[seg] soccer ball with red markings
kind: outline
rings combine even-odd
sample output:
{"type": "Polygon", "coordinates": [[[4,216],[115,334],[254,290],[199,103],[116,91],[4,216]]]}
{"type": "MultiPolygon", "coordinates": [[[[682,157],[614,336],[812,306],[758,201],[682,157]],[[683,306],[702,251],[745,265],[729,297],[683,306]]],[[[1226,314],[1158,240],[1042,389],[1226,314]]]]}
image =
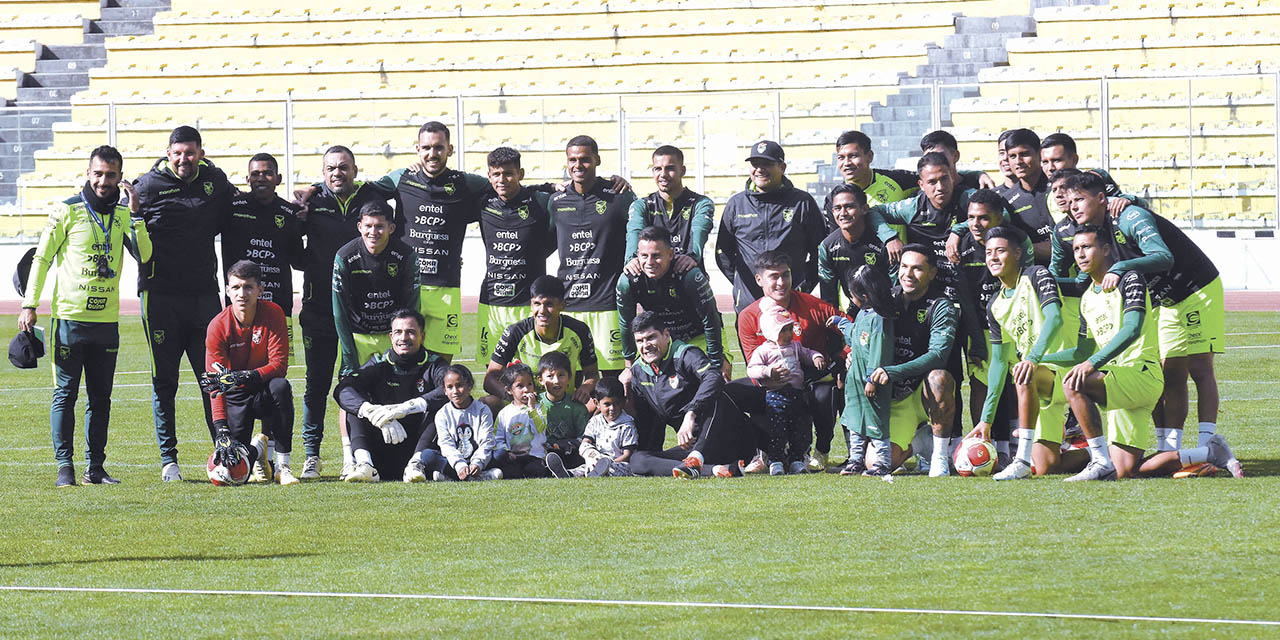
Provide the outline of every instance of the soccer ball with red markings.
{"type": "Polygon", "coordinates": [[[250,471],[246,455],[237,456],[237,460],[229,465],[218,459],[218,452],[216,451],[210,454],[207,463],[207,475],[212,484],[219,486],[230,486],[243,484],[247,481],[250,471]]]}
{"type": "Polygon", "coordinates": [[[954,457],[954,465],[958,474],[962,476],[984,476],[992,474],[997,460],[997,451],[991,442],[975,438],[965,438],[956,450],[954,457]]]}

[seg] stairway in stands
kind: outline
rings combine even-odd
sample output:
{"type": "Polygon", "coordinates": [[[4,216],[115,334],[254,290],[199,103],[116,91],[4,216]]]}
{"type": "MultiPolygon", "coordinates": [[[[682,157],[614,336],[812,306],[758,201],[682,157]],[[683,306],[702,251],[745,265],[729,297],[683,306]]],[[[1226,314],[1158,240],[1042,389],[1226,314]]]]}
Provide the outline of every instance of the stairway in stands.
{"type": "MultiPolygon", "coordinates": [[[[900,91],[888,96],[884,104],[876,103],[871,107],[872,122],[861,126],[860,130],[871,138],[875,154],[874,167],[892,168],[903,158],[919,157],[919,138],[933,128],[933,106],[932,86],[936,81],[945,85],[970,84],[974,86],[945,87],[941,89],[941,125],[944,129],[952,126],[950,104],[953,99],[978,96],[978,74],[981,69],[1008,64],[1006,41],[1012,38],[1034,36],[1036,31],[1034,12],[1039,7],[1106,4],[1106,0],[1030,0],[1028,14],[994,17],[955,16],[955,33],[945,37],[942,43],[928,48],[928,64],[918,66],[915,75],[901,74],[899,78],[900,91]]],[[[834,163],[818,165],[819,182],[808,185],[810,192],[823,194],[840,181],[832,155],[834,163]]]]}
{"type": "Polygon", "coordinates": [[[20,174],[34,170],[34,152],[51,146],[53,139],[52,124],[71,120],[70,100],[73,95],[89,87],[89,69],[106,65],[105,38],[111,36],[141,35],[153,33],[153,18],[156,13],[170,9],[170,0],[102,0],[101,15],[97,20],[85,20],[83,45],[36,45],[37,62],[33,73],[20,73],[16,100],[0,113],[0,204],[14,204],[17,198],[17,179],[20,174]]]}

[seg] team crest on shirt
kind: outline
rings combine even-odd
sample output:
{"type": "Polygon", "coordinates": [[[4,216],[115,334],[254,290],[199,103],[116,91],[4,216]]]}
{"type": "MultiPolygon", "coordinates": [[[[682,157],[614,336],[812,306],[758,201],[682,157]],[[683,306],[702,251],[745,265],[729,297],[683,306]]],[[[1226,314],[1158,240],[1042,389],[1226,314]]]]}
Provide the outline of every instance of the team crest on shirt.
{"type": "Polygon", "coordinates": [[[864,254],[864,263],[869,266],[874,266],[877,261],[877,255],[873,252],[868,252],[864,254]]]}
{"type": "Polygon", "coordinates": [[[163,344],[165,339],[165,330],[153,330],[152,335],[152,340],[154,344],[163,344]]]}
{"type": "Polygon", "coordinates": [[[58,352],[58,360],[68,360],[71,354],[69,345],[59,345],[58,352]]]}
{"type": "Polygon", "coordinates": [[[453,195],[455,192],[455,185],[452,183],[448,183],[443,186],[444,192],[448,195],[453,195]]]}
{"type": "Polygon", "coordinates": [[[691,218],[691,207],[684,207],[680,212],[679,217],[688,222],[691,218]]]}
{"type": "Polygon", "coordinates": [[[607,207],[607,203],[602,200],[597,200],[595,203],[595,210],[597,215],[603,215],[607,207]]]}
{"type": "Polygon", "coordinates": [[[209,182],[204,182],[203,187],[205,194],[208,196],[212,195],[213,191],[214,191],[214,187],[213,183],[209,182]]]}
{"type": "Polygon", "coordinates": [[[859,344],[864,347],[869,345],[869,333],[865,331],[862,331],[859,337],[859,344]]]}
{"type": "Polygon", "coordinates": [[[922,324],[925,322],[927,315],[927,309],[920,309],[917,313],[917,318],[918,322],[922,324]]]}
{"type": "Polygon", "coordinates": [[[1189,311],[1186,316],[1187,323],[1188,327],[1195,327],[1200,325],[1200,311],[1189,311]]]}
{"type": "Polygon", "coordinates": [[[527,206],[521,205],[516,211],[516,213],[521,220],[527,220],[530,214],[527,206]]]}
{"type": "Polygon", "coordinates": [[[418,393],[425,393],[425,381],[420,378],[416,382],[416,386],[418,393]]]}
{"type": "Polygon", "coordinates": [[[669,287],[669,293],[670,297],[674,298],[678,298],[679,297],[677,292],[675,288],[671,287],[670,289],[669,287]]]}
{"type": "Polygon", "coordinates": [[[668,383],[672,389],[676,389],[679,384],[679,377],[675,375],[669,376],[668,383]]]}
{"type": "Polygon", "coordinates": [[[277,228],[283,228],[285,221],[285,216],[281,214],[274,215],[274,221],[277,228]]]}
{"type": "Polygon", "coordinates": [[[1116,229],[1114,233],[1115,238],[1118,244],[1126,244],[1127,240],[1123,234],[1119,229],[1116,229]]]}
{"type": "Polygon", "coordinates": [[[251,339],[253,344],[261,344],[262,336],[262,327],[257,327],[252,331],[251,339]]]}
{"type": "Polygon", "coordinates": [[[782,215],[784,222],[789,223],[792,221],[795,212],[794,208],[786,208],[782,210],[782,215]]]}
{"type": "Polygon", "coordinates": [[[398,264],[392,263],[387,263],[387,272],[391,278],[397,277],[398,271],[398,264]]]}

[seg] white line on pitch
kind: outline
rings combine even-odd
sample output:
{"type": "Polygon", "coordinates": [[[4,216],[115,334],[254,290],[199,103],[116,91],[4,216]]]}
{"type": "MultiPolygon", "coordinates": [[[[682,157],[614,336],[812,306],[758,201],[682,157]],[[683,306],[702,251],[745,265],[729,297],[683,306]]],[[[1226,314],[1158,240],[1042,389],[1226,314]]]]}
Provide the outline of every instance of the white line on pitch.
{"type": "Polygon", "coordinates": [[[1250,332],[1228,333],[1223,335],[1230,336],[1241,336],[1264,335],[1280,335],[1280,331],[1264,331],[1260,332],[1250,332]]]}
{"type": "Polygon", "coordinates": [[[771,604],[627,600],[453,595],[445,594],[416,594],[317,592],[185,589],[105,588],[0,585],[0,591],[25,592],[108,593],[131,594],[252,596],[320,598],[434,600],[531,604],[591,605],[644,607],[804,611],[846,613],[916,614],[954,616],[1071,619],[1165,623],[1196,623],[1265,626],[1280,626],[1280,621],[1094,614],[905,608],[771,604]]]}
{"type": "Polygon", "coordinates": [[[1276,348],[1280,347],[1280,345],[1248,345],[1246,346],[1234,346],[1226,347],[1227,350],[1252,349],[1259,349],[1276,348]]]}

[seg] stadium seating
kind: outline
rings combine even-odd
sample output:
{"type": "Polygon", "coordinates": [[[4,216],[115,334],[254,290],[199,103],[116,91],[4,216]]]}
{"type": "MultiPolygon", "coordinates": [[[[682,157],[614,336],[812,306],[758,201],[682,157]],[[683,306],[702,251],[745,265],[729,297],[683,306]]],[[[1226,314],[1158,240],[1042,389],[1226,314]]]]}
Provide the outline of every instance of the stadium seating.
{"type": "Polygon", "coordinates": [[[99,3],[78,1],[26,2],[0,0],[0,99],[14,100],[16,95],[18,72],[33,72],[36,61],[36,42],[46,45],[79,44],[83,39],[84,18],[97,16],[99,3]]]}
{"type": "Polygon", "coordinates": [[[354,146],[364,172],[375,174],[410,162],[416,127],[429,118],[465,123],[461,166],[482,171],[486,151],[504,143],[522,150],[530,180],[561,177],[564,140],[584,131],[601,141],[604,173],[625,171],[633,181],[646,181],[651,147],[676,139],[690,150],[690,166],[704,165],[703,184],[718,201],[740,189],[745,172],[743,149],[756,139],[778,135],[787,144],[792,178],[801,185],[813,178],[814,165],[829,156],[833,134],[868,120],[870,105],[896,90],[899,75],[926,61],[926,46],[953,32],[952,16],[1025,13],[1025,4],[1009,0],[839,1],[819,5],[791,0],[763,3],[744,0],[610,3],[603,14],[598,4],[560,0],[503,4],[425,3],[412,6],[386,0],[345,3],[324,0],[300,6],[266,6],[257,1],[231,0],[213,4],[179,0],[157,17],[154,35],[108,38],[108,65],[91,72],[91,89],[74,97],[73,121],[56,125],[54,147],[36,155],[36,170],[20,179],[22,198],[30,208],[54,197],[77,179],[84,156],[107,132],[108,104],[116,104],[116,140],[131,171],[144,169],[162,153],[164,133],[178,123],[191,123],[206,131],[208,155],[240,181],[248,155],[261,149],[284,154],[284,100],[292,91],[294,170],[300,183],[316,178],[321,151],[332,143],[354,146]],[[702,157],[694,151],[699,126],[704,135],[702,157]],[[629,148],[620,149],[619,134],[626,127],[629,148]],[[456,95],[495,96],[466,98],[458,115],[456,95]]]}
{"type": "MultiPolygon", "coordinates": [[[[173,1],[172,10],[157,15],[154,35],[108,38],[108,65],[91,72],[91,88],[75,97],[72,122],[56,124],[54,148],[36,154],[36,170],[20,180],[28,208],[54,198],[77,180],[85,153],[103,140],[114,103],[116,140],[130,169],[141,171],[161,154],[164,134],[176,124],[192,123],[206,132],[208,155],[240,182],[248,156],[259,150],[285,153],[286,100],[290,99],[294,180],[303,184],[317,177],[320,153],[331,144],[350,145],[368,176],[411,162],[415,130],[425,119],[464,123],[456,165],[482,171],[486,151],[503,144],[522,150],[531,181],[561,177],[565,139],[586,132],[601,142],[604,173],[623,173],[646,189],[649,149],[671,141],[684,146],[695,182],[719,202],[741,187],[745,174],[742,149],[754,139],[777,136],[788,150],[789,174],[798,185],[814,180],[817,163],[830,160],[834,133],[871,122],[871,106],[898,91],[898,78],[926,60],[926,48],[954,31],[953,16],[1026,15],[1026,3],[1004,0],[838,1],[817,5],[799,0],[646,2],[589,3],[572,0],[490,3],[321,0],[293,6],[269,6],[255,0],[173,1]]],[[[1009,64],[980,71],[980,95],[949,104],[965,167],[994,169],[990,142],[999,131],[1015,125],[1076,135],[1085,164],[1101,167],[1102,77],[1141,76],[1142,80],[1109,80],[1110,168],[1125,187],[1155,199],[1163,212],[1193,224],[1233,224],[1266,217],[1264,202],[1274,198],[1275,81],[1272,76],[1223,76],[1224,71],[1251,73],[1273,69],[1280,46],[1280,7],[1268,0],[1176,0],[1155,4],[1139,0],[1115,0],[1108,5],[1037,8],[1038,35],[1008,41],[1009,64]]]]}
{"type": "MultiPolygon", "coordinates": [[[[950,105],[958,139],[988,142],[1003,129],[1026,126],[1043,135],[1060,130],[1077,138],[1084,166],[1101,166],[1102,78],[1106,80],[1111,172],[1125,190],[1143,195],[1163,214],[1183,224],[1198,226],[1275,225],[1276,60],[1280,52],[1280,6],[1273,2],[1220,0],[1150,3],[1137,0],[1117,0],[1103,6],[1048,7],[1036,10],[1037,37],[1009,40],[1009,65],[980,71],[980,97],[960,99],[950,105]]],[[[994,152],[988,144],[962,145],[963,162],[993,169],[994,152]]]]}

